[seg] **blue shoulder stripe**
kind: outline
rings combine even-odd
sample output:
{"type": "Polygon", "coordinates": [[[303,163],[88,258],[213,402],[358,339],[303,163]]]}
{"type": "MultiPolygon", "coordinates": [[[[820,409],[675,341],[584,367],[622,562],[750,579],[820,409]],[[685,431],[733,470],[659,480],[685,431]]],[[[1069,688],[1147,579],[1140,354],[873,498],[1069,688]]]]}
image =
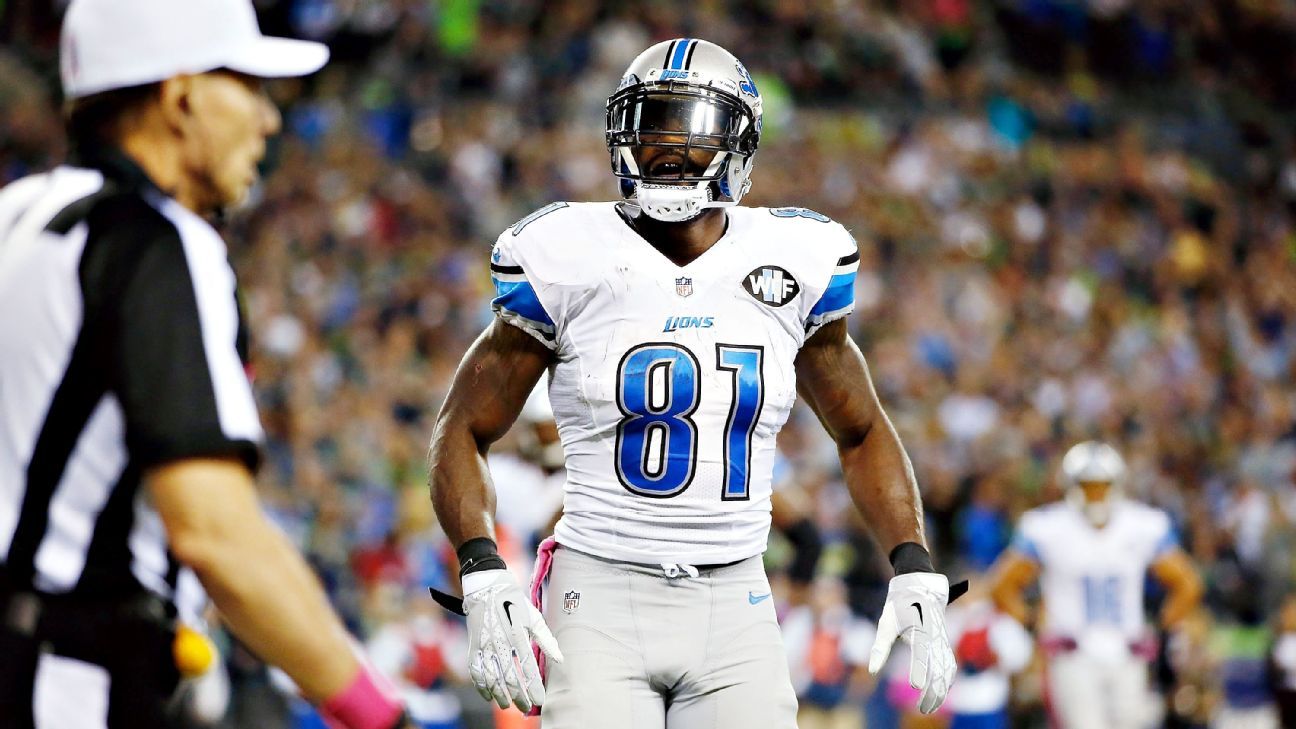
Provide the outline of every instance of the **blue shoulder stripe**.
{"type": "Polygon", "coordinates": [[[1013,539],[1010,546],[1019,553],[1037,563],[1043,562],[1038,548],[1035,543],[1019,532],[1013,539]]]}
{"type": "Polygon", "coordinates": [[[856,276],[856,271],[849,271],[849,272],[837,274],[832,277],[826,289],[830,290],[835,288],[848,286],[853,287],[856,276]]]}
{"type": "Polygon", "coordinates": [[[853,272],[838,274],[830,279],[829,285],[811,311],[810,316],[817,316],[841,310],[850,306],[854,303],[856,274],[853,272]]]}
{"type": "Polygon", "coordinates": [[[492,309],[504,309],[532,322],[552,329],[554,323],[544,308],[530,283],[526,281],[510,282],[502,281],[497,278],[494,281],[497,296],[492,301],[492,309]]]}

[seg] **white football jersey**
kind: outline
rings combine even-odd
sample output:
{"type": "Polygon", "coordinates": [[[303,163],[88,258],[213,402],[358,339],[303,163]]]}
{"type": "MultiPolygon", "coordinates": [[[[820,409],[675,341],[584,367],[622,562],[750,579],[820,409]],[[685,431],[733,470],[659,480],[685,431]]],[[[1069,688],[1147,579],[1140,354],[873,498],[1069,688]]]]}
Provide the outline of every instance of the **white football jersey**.
{"type": "Polygon", "coordinates": [[[1046,634],[1083,639],[1087,632],[1109,631],[1131,641],[1145,634],[1144,587],[1148,567],[1178,545],[1171,522],[1166,512],[1133,501],[1120,500],[1115,503],[1109,523],[1097,529],[1076,510],[1063,501],[1026,512],[1021,519],[1013,547],[1039,564],[1044,618],[1043,626],[1046,634]]]}
{"type": "Polygon", "coordinates": [[[568,462],[563,514],[554,534],[562,545],[610,559],[642,563],[714,564],[740,560],[764,552],[770,523],[771,474],[777,436],[796,398],[794,361],[803,342],[823,324],[847,315],[854,307],[854,281],[859,259],[854,240],[843,227],[814,212],[798,208],[727,208],[728,226],[721,240],[690,264],[678,267],[638,235],[621,217],[614,203],[553,203],[518,222],[498,237],[490,266],[498,293],[492,305],[500,318],[527,331],[557,353],[548,391],[568,462]]]}

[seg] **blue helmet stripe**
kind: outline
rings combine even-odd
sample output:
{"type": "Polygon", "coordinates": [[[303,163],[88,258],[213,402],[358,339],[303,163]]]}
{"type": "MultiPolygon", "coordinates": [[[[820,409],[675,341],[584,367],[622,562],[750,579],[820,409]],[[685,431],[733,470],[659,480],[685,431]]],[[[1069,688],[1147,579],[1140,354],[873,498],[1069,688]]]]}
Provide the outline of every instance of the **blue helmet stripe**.
{"type": "Polygon", "coordinates": [[[663,68],[669,68],[672,56],[676,46],[680,43],[679,39],[672,41],[668,48],[663,64],[663,68]]]}
{"type": "Polygon", "coordinates": [[[695,42],[691,39],[683,39],[676,43],[669,66],[670,70],[683,70],[685,61],[689,47],[695,42]]]}

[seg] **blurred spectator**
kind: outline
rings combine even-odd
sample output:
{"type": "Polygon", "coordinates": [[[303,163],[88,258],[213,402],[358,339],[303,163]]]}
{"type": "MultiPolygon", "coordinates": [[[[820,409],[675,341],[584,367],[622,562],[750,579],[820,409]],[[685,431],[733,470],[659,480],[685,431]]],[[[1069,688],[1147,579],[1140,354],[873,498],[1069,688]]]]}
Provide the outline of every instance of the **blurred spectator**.
{"type": "Polygon", "coordinates": [[[1273,639],[1269,628],[1262,623],[1254,623],[1257,614],[1242,615],[1242,621],[1226,623],[1218,627],[1212,639],[1222,689],[1220,702],[1211,721],[1211,726],[1218,729],[1278,728],[1278,713],[1268,673],[1268,658],[1273,639]]]}
{"type": "Polygon", "coordinates": [[[1296,726],[1296,595],[1288,594],[1278,615],[1277,626],[1277,636],[1269,657],[1270,678],[1279,713],[1279,724],[1285,727],[1296,726]]]}
{"type": "Polygon", "coordinates": [[[1170,636],[1166,649],[1168,663],[1173,674],[1173,681],[1167,692],[1166,726],[1187,729],[1203,729],[1209,725],[1219,700],[1215,657],[1211,653],[1210,641],[1213,624],[1209,612],[1199,609],[1183,621],[1178,630],[1170,636]]]}
{"type": "Polygon", "coordinates": [[[977,481],[968,504],[963,508],[958,519],[958,553],[965,561],[967,568],[977,573],[984,573],[1009,544],[1012,533],[1012,526],[1005,507],[1004,485],[994,477],[986,477],[977,481]]]}
{"type": "Polygon", "coordinates": [[[379,545],[358,548],[353,554],[352,565],[357,577],[366,588],[376,588],[380,583],[407,584],[411,575],[396,532],[390,532],[379,545]]]}
{"type": "Polygon", "coordinates": [[[985,581],[974,579],[974,586],[966,597],[950,607],[947,617],[948,630],[956,651],[959,673],[947,701],[952,715],[948,729],[1006,729],[1012,724],[1008,714],[1011,677],[1026,668],[1032,657],[1034,641],[1029,632],[1016,620],[995,610],[984,589],[985,581]]]}
{"type": "Polygon", "coordinates": [[[410,598],[403,584],[389,583],[383,587],[382,605],[373,611],[378,627],[366,644],[366,651],[378,669],[396,677],[411,718],[420,729],[463,729],[459,719],[462,708],[457,697],[447,689],[451,684],[467,682],[461,668],[467,664],[466,639],[462,626],[451,620],[426,594],[414,593],[410,598]]]}
{"type": "Polygon", "coordinates": [[[801,729],[860,729],[862,690],[872,683],[867,674],[868,655],[875,635],[875,625],[852,614],[847,602],[845,586],[839,579],[825,577],[815,584],[811,603],[791,609],[781,622],[791,673],[799,704],[797,722],[801,729]]]}

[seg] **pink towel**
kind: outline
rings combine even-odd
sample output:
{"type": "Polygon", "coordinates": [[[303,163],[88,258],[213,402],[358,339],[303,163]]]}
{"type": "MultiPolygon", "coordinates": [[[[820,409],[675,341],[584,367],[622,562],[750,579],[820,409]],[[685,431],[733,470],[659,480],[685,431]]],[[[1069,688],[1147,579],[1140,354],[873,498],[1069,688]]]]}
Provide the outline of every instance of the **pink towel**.
{"type": "MultiPolygon", "coordinates": [[[[544,612],[544,585],[552,565],[554,551],[558,545],[554,537],[550,536],[540,543],[537,553],[537,557],[530,584],[530,601],[539,611],[544,612]]],[[[536,659],[542,681],[547,679],[546,657],[537,644],[533,640],[532,645],[533,653],[536,659]]],[[[540,716],[540,707],[534,707],[526,715],[531,716],[540,716]]]]}

